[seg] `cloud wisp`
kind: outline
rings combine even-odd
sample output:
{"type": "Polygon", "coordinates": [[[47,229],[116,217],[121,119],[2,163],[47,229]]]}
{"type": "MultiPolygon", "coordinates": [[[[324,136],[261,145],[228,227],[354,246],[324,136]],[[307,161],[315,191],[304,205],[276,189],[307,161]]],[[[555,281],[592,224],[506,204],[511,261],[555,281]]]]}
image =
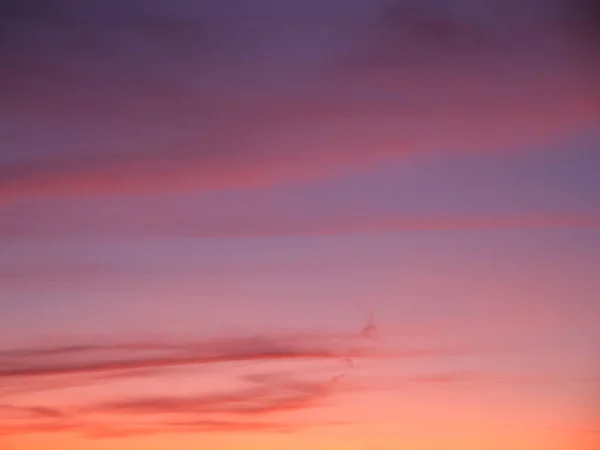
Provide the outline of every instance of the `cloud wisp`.
{"type": "Polygon", "coordinates": [[[166,341],[110,342],[91,344],[6,349],[0,352],[0,435],[75,433],[91,439],[123,438],[156,434],[209,433],[290,433],[315,427],[348,425],[343,421],[307,421],[298,418],[298,414],[333,404],[354,393],[381,391],[400,391],[407,388],[482,384],[491,386],[575,382],[588,381],[518,375],[481,373],[475,371],[428,373],[378,377],[359,376],[353,370],[370,359],[391,358],[395,359],[434,358],[465,355],[466,349],[438,348],[387,350],[370,313],[365,327],[355,333],[302,333],[281,335],[219,338],[182,342],[166,341]],[[102,396],[77,402],[56,400],[54,395],[44,401],[44,393],[57,390],[102,386],[102,396]],[[110,384],[131,381],[137,377],[169,380],[163,389],[137,392],[128,388],[125,395],[121,389],[111,390],[110,384]],[[193,383],[182,393],[171,390],[175,378],[185,372],[197,381],[218,373],[234,383],[193,383]],[[211,371],[186,371],[209,366],[211,371]],[[293,368],[283,371],[284,363],[290,363],[293,368]],[[278,371],[273,371],[273,362],[277,363],[278,371]]]}
{"type": "Polygon", "coordinates": [[[177,396],[172,395],[135,397],[65,408],[18,406],[7,406],[0,408],[0,434],[44,433],[55,432],[76,432],[92,438],[113,438],[162,433],[290,432],[312,426],[336,425],[332,422],[300,423],[279,417],[278,414],[304,410],[317,407],[332,399],[338,393],[332,381],[327,379],[306,381],[291,375],[273,374],[269,376],[245,378],[246,386],[226,392],[177,396]]]}
{"type": "Polygon", "coordinates": [[[348,354],[354,357],[372,357],[377,355],[368,349],[340,347],[333,342],[315,342],[311,339],[304,339],[279,337],[275,338],[257,336],[248,338],[218,340],[179,345],[126,343],[122,344],[93,346],[70,346],[40,349],[10,350],[0,354],[0,378],[14,378],[107,373],[128,370],[178,367],[246,361],[310,360],[317,359],[335,359],[348,354]],[[81,356],[96,355],[96,360],[82,360],[81,356]],[[50,357],[50,362],[46,361],[46,357],[50,357]]]}
{"type": "Polygon", "coordinates": [[[360,348],[360,336],[336,334],[290,335],[285,336],[220,338],[181,343],[165,342],[133,342],[58,346],[51,348],[6,349],[0,353],[0,377],[4,388],[0,392],[0,434],[78,432],[93,438],[130,436],[138,434],[166,433],[265,432],[289,432],[308,426],[272,418],[276,414],[314,408],[333,395],[336,381],[330,376],[316,380],[292,374],[256,374],[242,378],[242,387],[225,392],[144,397],[109,400],[94,404],[70,406],[58,405],[28,406],[13,400],[33,392],[117,381],[143,375],[164,375],[171,371],[186,367],[239,362],[253,363],[334,360],[341,366],[341,358],[379,357],[380,353],[371,348],[360,348]]]}
{"type": "MultiPolygon", "coordinates": [[[[461,354],[459,349],[432,348],[395,350],[386,350],[379,340],[368,339],[361,332],[353,333],[325,333],[219,338],[183,342],[155,341],[124,342],[7,349],[0,352],[0,434],[78,432],[90,437],[120,437],[154,433],[277,432],[288,432],[314,426],[340,425],[332,422],[301,423],[285,415],[326,405],[342,394],[364,389],[351,383],[348,376],[358,361],[385,358],[428,358],[461,354]],[[132,392],[125,397],[109,398],[72,405],[49,403],[30,405],[26,400],[45,392],[118,383],[139,377],[169,377],[207,366],[226,374],[239,365],[230,363],[243,363],[247,369],[244,375],[235,375],[236,387],[196,392],[192,386],[187,394],[164,393],[151,395],[132,392]],[[274,372],[270,369],[260,370],[275,362],[281,368],[283,363],[293,363],[296,368],[287,372],[274,372]],[[329,368],[315,370],[314,363],[332,362],[329,368]]],[[[370,318],[368,325],[375,326],[370,318]]],[[[200,379],[203,375],[194,371],[200,379]]]]}
{"type": "MultiPolygon", "coordinates": [[[[597,228],[600,224],[600,214],[594,212],[584,213],[548,213],[464,214],[389,214],[356,216],[347,214],[320,218],[301,216],[284,216],[278,212],[248,217],[242,213],[232,217],[212,217],[178,209],[170,209],[171,214],[150,210],[134,209],[123,214],[110,214],[111,209],[101,208],[94,212],[90,207],[89,214],[76,213],[67,209],[61,214],[48,214],[44,207],[24,214],[8,214],[5,221],[0,220],[0,237],[45,237],[100,236],[121,238],[136,237],[235,238],[253,238],[299,236],[320,236],[362,233],[388,233],[410,231],[479,230],[543,228],[597,228]]],[[[13,278],[18,281],[18,273],[13,278]]]]}

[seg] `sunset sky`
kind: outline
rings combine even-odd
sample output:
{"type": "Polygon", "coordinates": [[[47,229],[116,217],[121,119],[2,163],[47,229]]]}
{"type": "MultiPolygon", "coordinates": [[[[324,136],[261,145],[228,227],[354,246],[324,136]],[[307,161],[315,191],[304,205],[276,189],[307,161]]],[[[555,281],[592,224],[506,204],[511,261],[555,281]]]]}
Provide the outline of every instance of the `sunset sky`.
{"type": "Polygon", "coordinates": [[[600,427],[600,69],[593,3],[532,0],[1,0],[0,5],[0,450],[284,450],[586,450],[596,448],[600,427]]]}

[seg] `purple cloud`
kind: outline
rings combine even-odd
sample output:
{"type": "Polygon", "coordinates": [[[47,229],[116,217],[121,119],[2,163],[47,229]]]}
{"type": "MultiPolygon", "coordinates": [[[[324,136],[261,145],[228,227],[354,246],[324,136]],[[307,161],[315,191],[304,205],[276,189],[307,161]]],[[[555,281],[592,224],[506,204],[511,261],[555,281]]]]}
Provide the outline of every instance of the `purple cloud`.
{"type": "Polygon", "coordinates": [[[496,1],[481,10],[465,0],[425,4],[411,0],[331,0],[286,2],[285,8],[276,2],[211,1],[192,4],[182,1],[94,1],[85,3],[62,0],[13,2],[3,2],[0,11],[0,94],[4,100],[0,112],[6,125],[0,130],[0,145],[17,150],[0,157],[0,198],[5,201],[26,196],[113,194],[260,187],[366,167],[410,152],[458,148],[484,151],[555,139],[594,121],[598,114],[597,97],[584,90],[587,82],[573,72],[574,54],[567,47],[573,33],[562,13],[565,5],[534,0],[516,2],[496,1]]]}

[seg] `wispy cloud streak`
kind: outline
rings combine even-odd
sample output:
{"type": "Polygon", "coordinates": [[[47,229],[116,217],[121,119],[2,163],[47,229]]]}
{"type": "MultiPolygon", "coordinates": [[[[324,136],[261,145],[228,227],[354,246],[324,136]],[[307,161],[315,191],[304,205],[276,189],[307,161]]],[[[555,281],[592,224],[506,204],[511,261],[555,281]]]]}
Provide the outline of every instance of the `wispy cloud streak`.
{"type": "MultiPolygon", "coordinates": [[[[46,433],[51,432],[78,432],[94,438],[110,438],[130,436],[138,434],[173,433],[258,432],[291,432],[311,425],[280,420],[275,417],[278,413],[303,410],[316,407],[335,395],[335,387],[331,380],[307,381],[292,376],[272,375],[273,376],[245,378],[252,385],[236,391],[215,394],[193,395],[182,397],[169,396],[141,397],[67,408],[19,406],[0,406],[0,434],[46,433]],[[123,423],[131,424],[124,427],[123,423]]],[[[328,424],[315,422],[312,426],[328,424]]]]}
{"type": "Polygon", "coordinates": [[[154,341],[122,342],[8,349],[0,351],[0,378],[4,387],[0,392],[0,434],[47,433],[81,433],[90,437],[123,437],[138,434],[168,433],[263,432],[288,432],[308,427],[341,424],[327,422],[301,423],[281,418],[280,414],[320,407],[335,399],[338,395],[364,389],[347,381],[352,369],[345,364],[346,360],[389,358],[433,358],[465,353],[459,349],[435,348],[391,350],[385,348],[382,342],[369,340],[358,330],[354,333],[302,333],[270,336],[218,338],[184,342],[154,341]],[[226,373],[230,362],[251,362],[254,372],[236,376],[239,387],[207,392],[190,392],[186,395],[170,393],[121,397],[75,405],[33,404],[24,403],[23,399],[32,398],[32,393],[122,381],[147,374],[158,376],[174,376],[182,368],[215,365],[226,373]],[[256,371],[257,367],[270,362],[303,363],[304,370],[297,367],[289,372],[256,371]],[[309,363],[328,361],[333,363],[328,370],[313,371],[309,363]]]}
{"type": "Polygon", "coordinates": [[[20,219],[17,213],[0,222],[0,237],[34,236],[49,237],[84,236],[131,237],[145,237],[162,236],[167,237],[228,238],[304,236],[321,236],[360,233],[384,233],[408,231],[423,231],[548,228],[597,228],[600,224],[600,214],[594,212],[584,213],[544,213],[486,214],[439,214],[431,215],[407,214],[402,216],[391,214],[379,217],[373,215],[312,218],[303,217],[287,218],[273,214],[255,217],[213,218],[175,210],[166,217],[164,213],[140,210],[137,216],[131,214],[121,217],[90,211],[89,215],[69,213],[61,214],[46,214],[43,208],[32,217],[25,215],[20,219]]]}
{"type": "Polygon", "coordinates": [[[110,342],[7,349],[0,351],[0,380],[24,380],[46,377],[89,375],[104,377],[135,375],[147,371],[238,362],[271,362],[329,360],[340,361],[346,358],[366,359],[426,357],[457,354],[465,350],[441,347],[401,349],[383,348],[381,343],[371,342],[358,333],[291,333],[283,334],[227,337],[188,341],[159,340],[110,342]]]}
{"type": "MultiPolygon", "coordinates": [[[[74,406],[26,405],[19,403],[0,404],[0,434],[79,432],[91,437],[121,437],[139,434],[165,433],[264,432],[289,432],[308,425],[266,419],[274,414],[316,407],[334,394],[337,383],[331,376],[315,380],[282,373],[249,375],[241,380],[243,387],[226,392],[195,394],[184,396],[169,395],[112,400],[94,404],[74,406]],[[129,416],[131,426],[123,427],[123,421],[115,421],[118,416],[129,416]]],[[[50,348],[8,349],[0,352],[0,376],[5,386],[22,387],[21,395],[46,387],[61,389],[72,386],[92,385],[100,381],[139,376],[139,372],[182,368],[187,366],[235,362],[258,362],[327,359],[338,360],[348,354],[354,357],[376,357],[385,355],[367,347],[361,348],[359,334],[325,334],[316,334],[220,339],[181,343],[158,342],[114,343],[91,345],[72,345],[50,348]],[[51,386],[29,382],[40,378],[56,380],[63,378],[66,383],[51,386]]],[[[19,390],[0,391],[0,397],[6,401],[19,395],[19,390]]]]}

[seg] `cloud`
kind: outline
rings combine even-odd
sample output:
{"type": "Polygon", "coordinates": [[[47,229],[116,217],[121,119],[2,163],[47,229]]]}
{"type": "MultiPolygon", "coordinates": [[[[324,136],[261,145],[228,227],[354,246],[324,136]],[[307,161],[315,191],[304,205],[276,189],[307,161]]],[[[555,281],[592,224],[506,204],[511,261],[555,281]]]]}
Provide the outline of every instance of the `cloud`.
{"type": "Polygon", "coordinates": [[[302,427],[282,423],[272,422],[230,421],[200,420],[179,422],[167,422],[135,427],[111,426],[107,426],[81,427],[79,431],[88,437],[99,439],[109,439],[133,437],[139,435],[143,436],[159,434],[195,434],[204,433],[208,434],[221,433],[290,433],[298,430],[302,427]]]}
{"type": "MultiPolygon", "coordinates": [[[[9,349],[0,352],[0,435],[76,433],[92,439],[120,438],[161,433],[288,433],[315,427],[348,425],[344,422],[328,421],[302,422],[293,414],[323,407],[353,393],[383,390],[397,390],[412,386],[529,383],[537,385],[541,382],[565,382],[548,378],[469,372],[422,373],[383,377],[362,377],[354,373],[354,365],[344,364],[347,359],[406,358],[433,358],[469,354],[468,349],[438,347],[406,349],[387,349],[384,341],[369,339],[360,329],[353,333],[292,333],[267,336],[238,336],[186,341],[150,340],[133,342],[119,341],[9,349]],[[186,374],[180,369],[207,365],[223,372],[193,372],[194,378],[201,383],[183,390],[172,389],[175,377],[161,389],[124,391],[118,388],[119,383],[141,376],[165,378],[186,374]],[[73,388],[89,387],[102,394],[73,404],[57,403],[56,396],[38,395],[45,390],[73,388]],[[202,383],[203,377],[218,374],[235,383],[219,383],[218,388],[210,383],[202,383]],[[117,389],[95,389],[99,383],[116,383],[117,389]],[[233,367],[221,364],[230,362],[251,362],[255,364],[233,367]],[[334,362],[330,365],[309,365],[319,360],[334,362]],[[282,362],[294,363],[285,371],[282,362]],[[277,362],[278,371],[273,371],[271,362],[277,362]]],[[[370,315],[366,326],[374,324],[370,315]]]]}
{"type": "Polygon", "coordinates": [[[182,342],[165,341],[117,342],[16,349],[6,349],[0,352],[0,378],[8,382],[12,379],[17,381],[45,377],[92,375],[97,376],[138,374],[148,370],[158,370],[238,362],[269,362],[329,360],[340,361],[344,358],[368,358],[423,357],[456,353],[456,349],[433,348],[394,350],[378,348],[365,341],[358,333],[345,333],[285,334],[261,336],[243,336],[182,342]]]}
{"type": "MultiPolygon", "coordinates": [[[[21,387],[22,391],[0,391],[0,398],[5,402],[0,405],[0,435],[46,433],[79,433],[92,438],[117,438],[142,434],[169,433],[288,432],[310,427],[340,424],[332,422],[303,423],[281,418],[280,414],[319,407],[343,391],[335,375],[339,361],[344,354],[354,357],[378,357],[380,353],[372,349],[360,348],[361,339],[359,333],[343,335],[325,334],[216,339],[177,344],[135,343],[84,345],[73,345],[51,348],[33,348],[0,352],[0,377],[4,388],[21,387]],[[25,404],[23,398],[40,398],[29,394],[45,387],[63,389],[75,386],[92,386],[101,381],[119,381],[115,376],[126,378],[138,376],[140,371],[159,369],[177,369],[191,364],[198,365],[236,361],[265,362],[299,359],[332,359],[337,362],[330,371],[257,372],[238,377],[238,387],[212,392],[180,394],[142,394],[71,405],[43,404],[35,405],[25,404]],[[64,384],[35,383],[40,378],[54,382],[64,379],[64,384]],[[22,400],[5,403],[14,397],[22,400]],[[161,358],[155,353],[166,353],[161,358]]],[[[417,356],[411,352],[401,352],[406,356],[417,356]]]]}
{"type": "MultiPolygon", "coordinates": [[[[12,2],[3,2],[0,11],[0,93],[3,98],[0,145],[15,150],[0,158],[0,202],[28,196],[36,197],[186,191],[262,187],[358,169],[409,153],[445,149],[493,150],[555,140],[597,118],[597,98],[586,91],[580,76],[573,73],[571,53],[562,48],[569,27],[559,21],[556,7],[530,0],[503,8],[519,8],[519,14],[488,14],[464,1],[424,4],[414,1],[364,0],[345,3],[340,0],[286,2],[285,8],[274,2],[211,1],[198,3],[160,0],[145,3],[140,0],[76,2],[65,0],[12,2]]],[[[497,1],[489,9],[498,13],[505,1],[497,1]]]]}
{"type": "Polygon", "coordinates": [[[344,364],[345,359],[414,358],[433,358],[466,353],[464,349],[438,348],[388,349],[382,341],[372,342],[358,330],[354,333],[291,333],[266,336],[238,336],[186,341],[116,341],[0,350],[0,434],[65,433],[79,433],[92,438],[118,438],[139,434],[170,433],[276,432],[291,432],[311,427],[343,425],[343,422],[302,422],[291,418],[290,413],[322,407],[340,396],[369,388],[351,383],[352,368],[344,364]],[[200,384],[201,392],[195,391],[192,385],[184,392],[169,389],[149,392],[127,390],[128,395],[110,393],[119,391],[118,384],[142,376],[164,378],[190,375],[182,369],[204,367],[215,369],[208,372],[193,372],[195,380],[218,372],[235,380],[234,384],[215,389],[212,384],[200,384]],[[94,390],[105,394],[76,404],[66,404],[44,399],[44,392],[74,388],[96,388],[100,382],[118,388],[94,390]],[[245,362],[253,365],[232,366],[222,363],[245,362]],[[320,361],[332,362],[331,366],[314,365],[320,361]],[[282,363],[290,363],[291,370],[283,371],[282,363]],[[272,370],[272,362],[277,362],[278,372],[272,370]]]}
{"type": "MultiPolygon", "coordinates": [[[[284,214],[281,210],[249,213],[239,211],[231,215],[203,211],[199,212],[177,207],[155,208],[128,208],[101,207],[62,208],[58,205],[51,212],[43,207],[5,213],[6,220],[0,220],[0,237],[36,236],[51,237],[94,236],[117,237],[154,237],[235,238],[301,236],[315,236],[360,233],[383,233],[407,231],[426,231],[492,229],[549,228],[596,228],[600,223],[600,217],[597,213],[523,212],[496,214],[460,213],[434,214],[406,213],[366,214],[362,215],[329,213],[325,216],[315,217],[300,210],[284,214]]],[[[17,281],[23,274],[7,272],[6,279],[17,281]]],[[[38,272],[42,277],[53,278],[51,273],[38,272]]],[[[91,266],[89,273],[80,274],[84,277],[95,271],[91,266]]],[[[115,271],[108,268],[105,273],[115,271]]]]}
{"type": "Polygon", "coordinates": [[[589,377],[565,374],[561,375],[525,373],[513,372],[489,372],[477,370],[465,370],[459,371],[437,372],[375,377],[359,376],[354,376],[350,385],[359,390],[375,390],[394,391],[417,387],[430,387],[441,386],[445,387],[478,386],[497,387],[501,386],[510,387],[520,387],[527,386],[534,387],[545,386],[556,387],[575,384],[580,385],[593,384],[594,380],[589,377]]]}
{"type": "Polygon", "coordinates": [[[74,425],[70,424],[50,423],[31,423],[25,424],[8,425],[0,424],[0,436],[21,435],[43,434],[54,433],[61,433],[70,432],[78,428],[74,425]]]}
{"type": "MultiPolygon", "coordinates": [[[[256,361],[309,359],[331,359],[339,357],[335,350],[326,347],[312,348],[306,348],[270,343],[260,344],[253,346],[242,342],[239,347],[235,345],[221,348],[217,346],[211,349],[184,349],[184,355],[175,352],[164,355],[146,357],[137,355],[132,358],[99,360],[91,362],[82,362],[70,361],[46,364],[8,364],[0,369],[0,378],[51,376],[79,374],[112,372],[135,369],[174,367],[244,361],[256,361]]],[[[358,351],[356,356],[365,356],[358,351]]]]}
{"type": "Polygon", "coordinates": [[[6,420],[7,418],[22,419],[47,419],[63,417],[63,413],[58,409],[49,407],[37,406],[27,406],[1,405],[0,403],[0,415],[6,420]]]}
{"type": "Polygon", "coordinates": [[[10,434],[60,432],[79,432],[94,438],[124,437],[137,434],[221,432],[289,432],[304,428],[309,425],[276,420],[264,420],[281,412],[298,411],[318,406],[325,400],[334,395],[333,384],[329,380],[309,381],[278,375],[269,377],[253,377],[253,386],[216,394],[190,395],[183,397],[163,396],[132,398],[60,409],[47,407],[9,406],[0,407],[0,434],[10,434]],[[122,427],[123,422],[133,426],[122,427]],[[250,416],[259,420],[247,420],[250,416]]]}
{"type": "Polygon", "coordinates": [[[34,360],[35,358],[68,356],[89,355],[97,354],[95,355],[100,358],[102,353],[113,352],[136,352],[140,353],[151,351],[175,351],[185,349],[185,344],[181,344],[165,342],[147,341],[135,341],[133,342],[125,342],[65,345],[52,347],[35,347],[0,350],[0,361],[6,362],[22,360],[34,360]]]}
{"type": "Polygon", "coordinates": [[[11,405],[0,406],[0,435],[44,433],[78,433],[93,439],[119,438],[166,433],[172,434],[191,433],[288,433],[316,427],[350,425],[342,421],[325,421],[303,422],[284,414],[318,408],[336,401],[342,396],[358,392],[395,391],[422,386],[499,385],[538,386],[542,383],[555,386],[570,382],[581,382],[576,380],[537,376],[491,374],[474,371],[428,373],[374,378],[352,376],[345,381],[338,377],[318,376],[288,372],[259,372],[239,377],[242,387],[200,394],[178,395],[143,395],[98,401],[60,408],[47,406],[11,405]]]}
{"type": "Polygon", "coordinates": [[[148,397],[105,403],[88,407],[86,411],[92,413],[126,415],[160,415],[219,414],[239,416],[260,416],[287,411],[300,410],[317,406],[335,393],[335,384],[328,379],[319,381],[308,381],[287,377],[278,376],[276,377],[265,377],[262,382],[258,383],[259,378],[253,379],[256,386],[226,393],[195,396],[177,397],[168,396],[164,397],[148,397]]]}

